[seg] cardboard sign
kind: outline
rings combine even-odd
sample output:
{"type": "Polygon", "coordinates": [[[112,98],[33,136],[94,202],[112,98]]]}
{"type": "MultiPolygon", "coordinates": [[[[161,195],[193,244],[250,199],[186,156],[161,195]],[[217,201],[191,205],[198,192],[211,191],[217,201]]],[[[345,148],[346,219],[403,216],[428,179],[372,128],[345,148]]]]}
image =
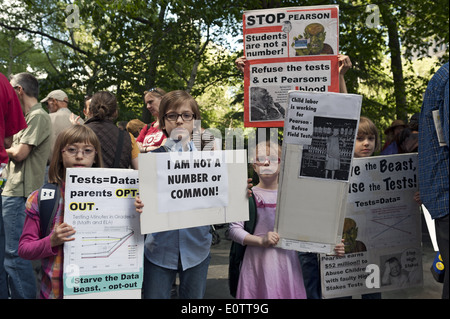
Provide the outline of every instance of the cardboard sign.
{"type": "Polygon", "coordinates": [[[421,285],[423,280],[421,244],[421,226],[420,205],[414,201],[414,195],[418,190],[417,153],[361,158],[354,159],[351,177],[349,181],[346,216],[343,230],[346,249],[345,257],[321,256],[322,291],[324,298],[330,298],[379,292],[399,289],[421,285]]]}
{"type": "Polygon", "coordinates": [[[338,41],[339,28],[338,13],[338,6],[314,6],[245,11],[243,16],[244,54],[248,61],[244,73],[244,123],[246,127],[283,127],[288,101],[287,97],[290,90],[295,90],[321,92],[339,92],[338,41]]]}
{"type": "Polygon", "coordinates": [[[276,219],[275,230],[282,237],[278,245],[282,248],[309,252],[332,253],[335,245],[341,241],[348,184],[348,179],[350,175],[352,158],[360,113],[362,97],[358,95],[334,93],[312,93],[292,90],[289,94],[289,105],[285,122],[276,219]]]}
{"type": "Polygon", "coordinates": [[[228,151],[148,153],[139,155],[139,163],[140,197],[144,205],[143,212],[141,216],[141,230],[142,234],[207,225],[219,224],[239,221],[248,220],[247,175],[247,161],[238,159],[246,159],[246,150],[228,151]]]}
{"type": "Polygon", "coordinates": [[[67,168],[66,175],[64,221],[76,229],[75,240],[64,243],[64,298],[136,298],[141,298],[141,291],[143,276],[143,253],[144,237],[140,233],[139,215],[134,206],[135,197],[138,193],[139,186],[138,171],[129,169],[83,168],[67,168]]]}

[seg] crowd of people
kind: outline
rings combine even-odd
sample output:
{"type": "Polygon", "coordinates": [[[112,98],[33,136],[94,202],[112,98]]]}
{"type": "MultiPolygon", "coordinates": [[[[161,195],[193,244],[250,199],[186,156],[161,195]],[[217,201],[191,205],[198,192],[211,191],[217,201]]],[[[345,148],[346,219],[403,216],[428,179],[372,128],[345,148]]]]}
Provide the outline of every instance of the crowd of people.
{"type": "MultiPolygon", "coordinates": [[[[39,102],[39,87],[37,79],[29,73],[19,73],[8,79],[0,74],[1,138],[5,141],[0,145],[3,183],[0,220],[0,298],[34,299],[38,290],[40,298],[63,298],[62,270],[63,244],[76,238],[76,229],[64,222],[64,190],[66,169],[73,167],[100,167],[138,169],[138,154],[149,152],[191,152],[199,149],[191,138],[195,129],[194,120],[200,120],[200,107],[190,93],[180,90],[167,92],[157,87],[144,92],[145,105],[155,120],[148,124],[135,120],[117,125],[118,110],[116,97],[111,92],[101,91],[85,98],[84,120],[70,111],[68,107],[70,100],[63,90],[52,91],[39,102]],[[44,183],[54,183],[62,194],[49,231],[44,232],[39,207],[38,193],[44,183]],[[31,260],[41,260],[42,276],[38,289],[31,260]],[[46,103],[48,112],[41,105],[46,103]]],[[[248,185],[250,196],[256,203],[256,223],[253,231],[249,233],[243,222],[230,223],[230,238],[245,248],[237,286],[236,298],[270,299],[277,298],[289,299],[320,298],[320,274],[315,254],[305,254],[274,247],[280,239],[274,229],[281,151],[280,145],[261,141],[256,146],[257,161],[252,166],[258,177],[257,185],[248,185]]],[[[413,115],[407,124],[396,119],[386,131],[386,143],[381,150],[380,135],[374,123],[367,117],[360,118],[353,157],[370,157],[380,149],[382,154],[419,152],[419,191],[416,199],[426,206],[436,223],[436,234],[444,264],[448,265],[448,147],[449,143],[448,110],[448,62],[431,79],[426,92],[421,112],[413,115]]],[[[162,299],[171,298],[171,292],[176,276],[179,275],[179,298],[204,298],[207,274],[210,261],[211,234],[209,225],[149,234],[145,238],[143,298],[162,299]]],[[[348,56],[339,56],[341,93],[346,93],[344,74],[352,66],[348,56]]],[[[146,200],[137,196],[135,202],[136,211],[141,213],[146,200]]],[[[345,254],[345,242],[336,245],[335,252],[339,257],[345,254]]],[[[442,298],[448,299],[448,270],[445,276],[442,298]]],[[[245,68],[245,58],[235,62],[238,68],[245,68]]],[[[369,294],[366,298],[381,298],[381,294],[369,294]]]]}

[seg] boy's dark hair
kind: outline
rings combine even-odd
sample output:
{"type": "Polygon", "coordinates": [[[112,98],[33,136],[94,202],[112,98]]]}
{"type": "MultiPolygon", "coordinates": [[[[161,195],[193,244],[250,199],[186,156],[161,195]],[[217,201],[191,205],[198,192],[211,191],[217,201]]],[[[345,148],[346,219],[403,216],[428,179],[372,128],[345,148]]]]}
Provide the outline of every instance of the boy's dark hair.
{"type": "Polygon", "coordinates": [[[169,137],[167,132],[165,129],[165,116],[170,110],[174,110],[185,103],[188,102],[191,107],[192,111],[194,114],[194,120],[200,120],[201,117],[198,105],[194,98],[187,92],[182,90],[176,90],[165,94],[161,100],[159,109],[159,113],[158,118],[160,126],[165,135],[169,137]]]}

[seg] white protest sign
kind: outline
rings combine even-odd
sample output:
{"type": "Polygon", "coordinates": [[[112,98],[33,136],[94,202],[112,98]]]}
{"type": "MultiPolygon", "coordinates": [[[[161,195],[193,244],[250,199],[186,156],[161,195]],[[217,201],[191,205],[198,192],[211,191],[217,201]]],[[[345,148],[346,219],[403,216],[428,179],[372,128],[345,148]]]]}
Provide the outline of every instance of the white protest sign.
{"type": "Polygon", "coordinates": [[[318,88],[313,91],[324,92],[328,91],[327,87],[331,85],[331,62],[327,60],[325,61],[297,61],[273,63],[268,65],[270,66],[254,64],[250,67],[250,79],[251,83],[264,85],[269,83],[278,84],[281,86],[291,85],[296,86],[296,90],[308,91],[308,87],[318,88]]]}
{"type": "Polygon", "coordinates": [[[322,291],[324,298],[329,298],[386,291],[422,285],[421,233],[421,221],[419,205],[414,201],[414,194],[418,191],[417,168],[417,153],[361,158],[354,159],[351,177],[349,181],[346,218],[344,223],[343,232],[346,248],[346,253],[344,257],[321,256],[322,291]]]}
{"type": "Polygon", "coordinates": [[[163,194],[168,194],[171,196],[163,196],[159,197],[158,208],[158,213],[166,213],[172,211],[177,211],[199,209],[213,207],[224,207],[228,206],[228,172],[222,152],[182,152],[175,155],[170,153],[164,153],[157,157],[157,171],[158,193],[163,194]]]}
{"type": "Polygon", "coordinates": [[[231,151],[227,151],[147,153],[139,155],[139,177],[140,183],[139,193],[144,206],[141,216],[141,230],[142,234],[192,227],[248,220],[247,171],[246,150],[231,151]]]}
{"type": "Polygon", "coordinates": [[[143,275],[143,248],[144,238],[140,233],[139,215],[136,211],[134,205],[135,197],[138,193],[138,171],[129,169],[85,168],[67,168],[66,176],[64,221],[75,228],[74,240],[64,243],[64,298],[91,298],[95,297],[104,298],[140,298],[143,275]]]}
{"type": "Polygon", "coordinates": [[[302,251],[328,253],[332,252],[336,244],[340,242],[345,212],[345,207],[354,143],[359,120],[362,97],[358,95],[333,93],[319,93],[292,91],[289,94],[289,104],[284,127],[284,136],[279,184],[277,212],[275,229],[280,235],[281,239],[279,244],[280,248],[302,251]]]}

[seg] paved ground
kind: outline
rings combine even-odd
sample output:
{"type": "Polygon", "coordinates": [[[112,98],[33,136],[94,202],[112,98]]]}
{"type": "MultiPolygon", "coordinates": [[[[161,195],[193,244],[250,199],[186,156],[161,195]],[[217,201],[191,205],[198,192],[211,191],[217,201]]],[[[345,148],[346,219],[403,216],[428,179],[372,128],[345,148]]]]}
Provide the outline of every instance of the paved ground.
{"type": "MultiPolygon", "coordinates": [[[[228,259],[231,242],[225,238],[225,228],[216,229],[221,239],[220,243],[212,246],[211,253],[212,257],[209,269],[205,299],[228,299],[233,298],[229,295],[228,288],[228,259]]],[[[435,256],[435,252],[433,248],[427,232],[423,232],[423,254],[422,258],[423,266],[423,287],[411,288],[381,293],[383,299],[440,299],[442,291],[442,284],[437,283],[431,275],[430,268],[435,256]]]]}
{"type": "MultiPolygon", "coordinates": [[[[212,300],[216,300],[233,299],[229,293],[228,284],[228,273],[229,251],[231,243],[225,236],[226,227],[223,228],[218,228],[217,231],[220,237],[220,242],[211,248],[211,261],[208,272],[207,285],[205,299],[212,300]]],[[[423,287],[410,288],[382,293],[382,299],[441,299],[442,288],[442,284],[437,283],[431,275],[430,268],[436,253],[434,251],[425,225],[423,228],[422,240],[423,250],[422,254],[423,272],[423,287]]],[[[361,298],[358,296],[354,296],[355,299],[361,298]]],[[[38,265],[35,266],[39,269],[38,265]]]]}

